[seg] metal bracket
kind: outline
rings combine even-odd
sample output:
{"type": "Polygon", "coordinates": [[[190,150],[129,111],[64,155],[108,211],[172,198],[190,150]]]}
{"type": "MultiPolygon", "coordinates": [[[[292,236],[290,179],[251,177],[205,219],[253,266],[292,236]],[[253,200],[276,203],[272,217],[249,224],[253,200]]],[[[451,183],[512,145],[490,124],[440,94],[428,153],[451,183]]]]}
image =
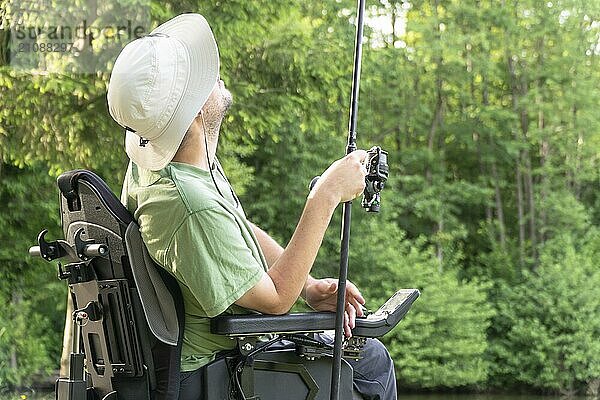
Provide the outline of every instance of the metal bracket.
{"type": "Polygon", "coordinates": [[[242,356],[246,356],[250,353],[256,348],[257,338],[255,337],[248,337],[250,338],[242,337],[235,338],[236,339],[239,351],[242,356]]]}
{"type": "Polygon", "coordinates": [[[65,257],[63,256],[69,255],[68,248],[70,247],[65,241],[59,240],[51,242],[47,242],[45,239],[45,235],[49,232],[46,228],[39,233],[37,241],[38,241],[38,246],[34,246],[29,249],[29,254],[33,256],[39,256],[47,261],[51,261],[55,259],[65,257]]]}
{"type": "Polygon", "coordinates": [[[74,320],[82,326],[86,325],[88,321],[99,321],[102,317],[102,309],[99,303],[95,301],[89,301],[85,307],[74,311],[72,315],[74,320]]]}
{"type": "Polygon", "coordinates": [[[363,349],[366,343],[367,339],[363,337],[357,337],[353,336],[345,340],[343,348],[343,357],[347,359],[352,359],[356,361],[362,359],[362,355],[363,349]]]}
{"type": "Polygon", "coordinates": [[[96,279],[95,272],[93,268],[89,263],[85,262],[78,262],[76,263],[67,264],[63,269],[61,263],[58,263],[58,269],[59,271],[58,276],[60,280],[68,280],[68,284],[75,284],[79,283],[86,282],[96,279]]]}
{"type": "Polygon", "coordinates": [[[84,240],[80,237],[84,232],[83,228],[79,228],[74,235],[75,243],[75,247],[64,240],[58,240],[51,242],[46,241],[45,236],[49,230],[43,229],[38,236],[38,245],[30,248],[28,253],[32,256],[39,256],[48,261],[66,257],[65,263],[71,263],[83,261],[87,261],[96,256],[106,256],[109,251],[108,247],[104,244],[95,244],[93,240],[84,240]]]}
{"type": "Polygon", "coordinates": [[[74,233],[75,248],[78,256],[81,260],[86,261],[94,257],[99,256],[103,256],[108,254],[108,247],[104,244],[95,244],[94,240],[89,239],[84,241],[81,236],[84,232],[84,228],[80,228],[74,233]]]}
{"type": "Polygon", "coordinates": [[[296,354],[309,360],[315,360],[326,356],[331,357],[333,352],[333,346],[327,344],[306,335],[294,334],[284,336],[284,339],[291,341],[296,345],[296,354]]]}

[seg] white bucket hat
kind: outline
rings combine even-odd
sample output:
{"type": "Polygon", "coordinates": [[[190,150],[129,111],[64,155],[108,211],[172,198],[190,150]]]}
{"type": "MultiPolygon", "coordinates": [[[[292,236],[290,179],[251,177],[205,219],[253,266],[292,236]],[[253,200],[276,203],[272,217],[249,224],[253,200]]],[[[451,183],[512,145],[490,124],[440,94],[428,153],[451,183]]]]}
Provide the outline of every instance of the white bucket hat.
{"type": "Polygon", "coordinates": [[[210,27],[204,17],[198,14],[182,14],[157,27],[147,36],[133,41],[126,46],[116,59],[109,83],[107,96],[109,111],[114,120],[126,129],[125,149],[130,159],[141,167],[152,170],[161,170],[171,161],[178,149],[187,130],[211,93],[217,82],[219,69],[219,57],[217,45],[210,27]]]}

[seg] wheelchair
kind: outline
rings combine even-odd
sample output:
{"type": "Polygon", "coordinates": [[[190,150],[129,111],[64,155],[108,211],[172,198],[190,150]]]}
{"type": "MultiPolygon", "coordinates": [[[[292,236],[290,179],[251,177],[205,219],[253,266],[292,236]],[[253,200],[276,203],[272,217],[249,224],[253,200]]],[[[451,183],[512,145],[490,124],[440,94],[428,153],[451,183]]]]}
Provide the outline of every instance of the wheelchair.
{"type": "MultiPolygon", "coordinates": [[[[38,235],[38,245],[30,248],[29,253],[49,261],[58,260],[58,278],[67,281],[74,308],[72,316],[74,331],[69,376],[59,378],[56,383],[56,398],[60,400],[177,399],[180,385],[180,361],[184,319],[184,307],[178,283],[171,274],[152,260],[142,240],[135,220],[101,179],[91,171],[75,170],[62,174],[57,181],[60,193],[60,208],[64,240],[46,241],[46,229],[38,235]]],[[[313,334],[334,329],[335,313],[314,312],[274,316],[257,314],[241,315],[222,315],[211,320],[211,332],[232,338],[236,345],[235,350],[218,357],[202,369],[203,400],[231,399],[329,399],[332,357],[331,347],[311,338],[313,334]],[[276,348],[272,345],[282,340],[291,345],[276,348]]],[[[415,289],[403,289],[394,294],[379,310],[363,318],[358,318],[351,338],[344,343],[344,358],[359,359],[366,338],[383,336],[404,317],[420,292],[415,289]]],[[[352,384],[352,368],[343,358],[340,382],[340,399],[361,399],[352,384]]]]}

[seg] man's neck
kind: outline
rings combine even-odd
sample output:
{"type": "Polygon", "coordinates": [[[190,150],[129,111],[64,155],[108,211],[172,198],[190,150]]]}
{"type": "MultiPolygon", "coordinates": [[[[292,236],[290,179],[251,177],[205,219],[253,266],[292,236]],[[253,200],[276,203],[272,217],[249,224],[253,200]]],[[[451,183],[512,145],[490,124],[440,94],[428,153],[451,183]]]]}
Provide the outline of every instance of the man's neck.
{"type": "Polygon", "coordinates": [[[218,140],[217,138],[205,141],[204,134],[201,132],[193,132],[191,137],[187,138],[184,147],[180,148],[172,160],[176,162],[186,163],[207,171],[209,170],[209,159],[211,164],[214,163],[218,140]],[[207,153],[207,149],[204,143],[208,143],[208,155],[207,153]]]}

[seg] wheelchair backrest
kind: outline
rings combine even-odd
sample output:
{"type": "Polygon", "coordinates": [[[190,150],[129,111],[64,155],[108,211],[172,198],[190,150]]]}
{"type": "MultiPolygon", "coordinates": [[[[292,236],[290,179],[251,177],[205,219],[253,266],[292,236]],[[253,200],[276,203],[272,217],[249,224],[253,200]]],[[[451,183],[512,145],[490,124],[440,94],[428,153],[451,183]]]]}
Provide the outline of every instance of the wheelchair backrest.
{"type": "Polygon", "coordinates": [[[152,261],[141,239],[136,222],[103,181],[91,171],[77,170],[64,173],[59,178],[62,227],[66,243],[75,250],[61,275],[68,280],[75,310],[83,310],[88,318],[81,325],[81,338],[92,388],[97,398],[176,399],[179,389],[180,354],[184,314],[182,299],[178,284],[172,276],[152,261]],[[98,252],[98,245],[105,249],[98,252]]]}

